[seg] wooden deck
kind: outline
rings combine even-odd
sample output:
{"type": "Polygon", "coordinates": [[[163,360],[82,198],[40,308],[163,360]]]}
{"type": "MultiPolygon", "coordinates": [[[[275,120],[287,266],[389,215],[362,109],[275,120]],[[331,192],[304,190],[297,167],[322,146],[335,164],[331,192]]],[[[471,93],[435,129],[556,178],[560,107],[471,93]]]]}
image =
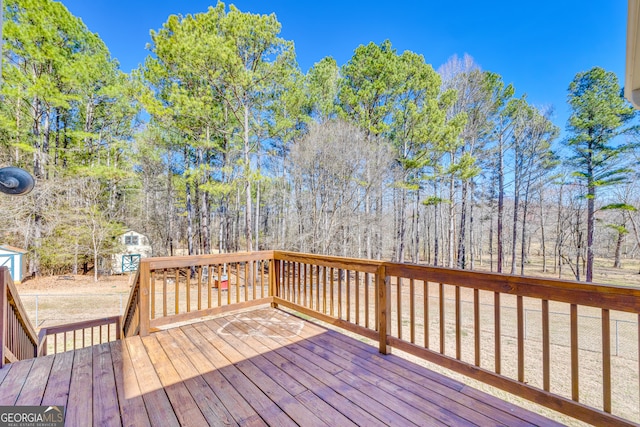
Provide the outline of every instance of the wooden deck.
{"type": "Polygon", "coordinates": [[[469,387],[394,355],[382,355],[374,347],[275,309],[266,308],[167,329],[143,338],[136,336],[79,350],[9,364],[0,370],[0,405],[66,405],[66,426],[173,426],[240,425],[311,426],[390,425],[397,426],[472,425],[491,426],[559,425],[552,421],[469,387]]]}

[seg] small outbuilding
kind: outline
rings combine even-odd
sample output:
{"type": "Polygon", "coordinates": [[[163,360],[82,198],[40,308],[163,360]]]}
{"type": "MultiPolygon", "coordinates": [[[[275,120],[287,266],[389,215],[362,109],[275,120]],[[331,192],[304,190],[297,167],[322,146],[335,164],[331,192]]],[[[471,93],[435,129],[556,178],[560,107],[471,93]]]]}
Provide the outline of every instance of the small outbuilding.
{"type": "Polygon", "coordinates": [[[13,281],[15,283],[20,283],[26,275],[26,271],[27,267],[26,262],[26,258],[27,250],[22,249],[7,245],[0,245],[0,266],[4,266],[8,267],[13,281]]]}
{"type": "Polygon", "coordinates": [[[141,257],[152,257],[152,248],[148,238],[144,235],[133,230],[128,230],[119,237],[120,241],[124,248],[123,252],[114,255],[112,261],[112,273],[119,274],[130,272],[135,272],[138,268],[141,257]]]}

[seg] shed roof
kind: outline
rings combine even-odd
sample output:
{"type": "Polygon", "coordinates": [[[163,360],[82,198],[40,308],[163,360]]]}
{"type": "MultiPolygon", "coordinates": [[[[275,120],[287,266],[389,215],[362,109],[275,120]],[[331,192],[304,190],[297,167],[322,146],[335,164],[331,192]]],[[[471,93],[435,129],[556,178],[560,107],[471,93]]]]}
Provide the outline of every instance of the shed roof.
{"type": "Polygon", "coordinates": [[[26,254],[28,251],[24,249],[23,249],[8,245],[0,245],[0,249],[3,249],[8,251],[13,252],[24,254],[26,254]]]}

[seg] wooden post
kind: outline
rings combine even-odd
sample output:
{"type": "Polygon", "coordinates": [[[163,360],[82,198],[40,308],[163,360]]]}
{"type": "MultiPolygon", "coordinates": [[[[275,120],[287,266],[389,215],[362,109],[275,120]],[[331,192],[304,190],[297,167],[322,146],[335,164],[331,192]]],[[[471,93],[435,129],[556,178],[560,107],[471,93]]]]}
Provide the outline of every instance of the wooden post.
{"type": "Polygon", "coordinates": [[[120,340],[122,337],[121,331],[122,327],[122,316],[118,316],[116,323],[116,340],[120,340]]]}
{"type": "MultiPolygon", "coordinates": [[[[270,265],[269,270],[270,271],[269,278],[269,296],[274,297],[278,296],[278,289],[280,281],[280,261],[273,258],[269,260],[270,265]]],[[[278,304],[272,301],[271,306],[273,308],[277,308],[278,304]]]]}
{"type": "Polygon", "coordinates": [[[138,304],[139,302],[139,336],[145,336],[149,335],[150,325],[149,287],[150,277],[150,264],[142,260],[139,265],[140,272],[139,277],[140,283],[138,304]]]}
{"type": "Polygon", "coordinates": [[[0,368],[4,367],[5,355],[6,336],[7,322],[7,312],[8,306],[7,289],[6,276],[8,273],[8,269],[5,265],[5,267],[0,267],[0,368]]]}
{"type": "Polygon", "coordinates": [[[385,354],[389,354],[391,349],[387,347],[387,331],[390,330],[391,324],[391,302],[389,298],[390,292],[390,281],[386,274],[386,269],[384,265],[380,265],[377,269],[375,278],[378,302],[377,306],[378,310],[378,314],[379,348],[380,353],[385,354]]]}

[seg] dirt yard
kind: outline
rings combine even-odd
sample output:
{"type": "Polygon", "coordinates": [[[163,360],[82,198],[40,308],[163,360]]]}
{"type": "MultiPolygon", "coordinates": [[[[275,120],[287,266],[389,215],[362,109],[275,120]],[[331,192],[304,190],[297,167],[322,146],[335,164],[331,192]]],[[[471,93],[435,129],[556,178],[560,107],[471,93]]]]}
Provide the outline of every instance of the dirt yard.
{"type": "Polygon", "coordinates": [[[49,276],[32,279],[16,285],[22,302],[36,328],[117,315],[121,315],[124,307],[127,303],[131,285],[132,277],[125,275],[100,277],[98,282],[94,282],[93,276],[73,275],[65,275],[61,276],[49,276]]]}
{"type": "Polygon", "coordinates": [[[98,282],[94,282],[93,276],[77,275],[63,275],[59,276],[46,276],[27,280],[17,285],[17,287],[20,293],[31,294],[39,293],[43,294],[48,293],[98,293],[129,292],[132,276],[126,275],[119,275],[99,277],[98,282]]]}

